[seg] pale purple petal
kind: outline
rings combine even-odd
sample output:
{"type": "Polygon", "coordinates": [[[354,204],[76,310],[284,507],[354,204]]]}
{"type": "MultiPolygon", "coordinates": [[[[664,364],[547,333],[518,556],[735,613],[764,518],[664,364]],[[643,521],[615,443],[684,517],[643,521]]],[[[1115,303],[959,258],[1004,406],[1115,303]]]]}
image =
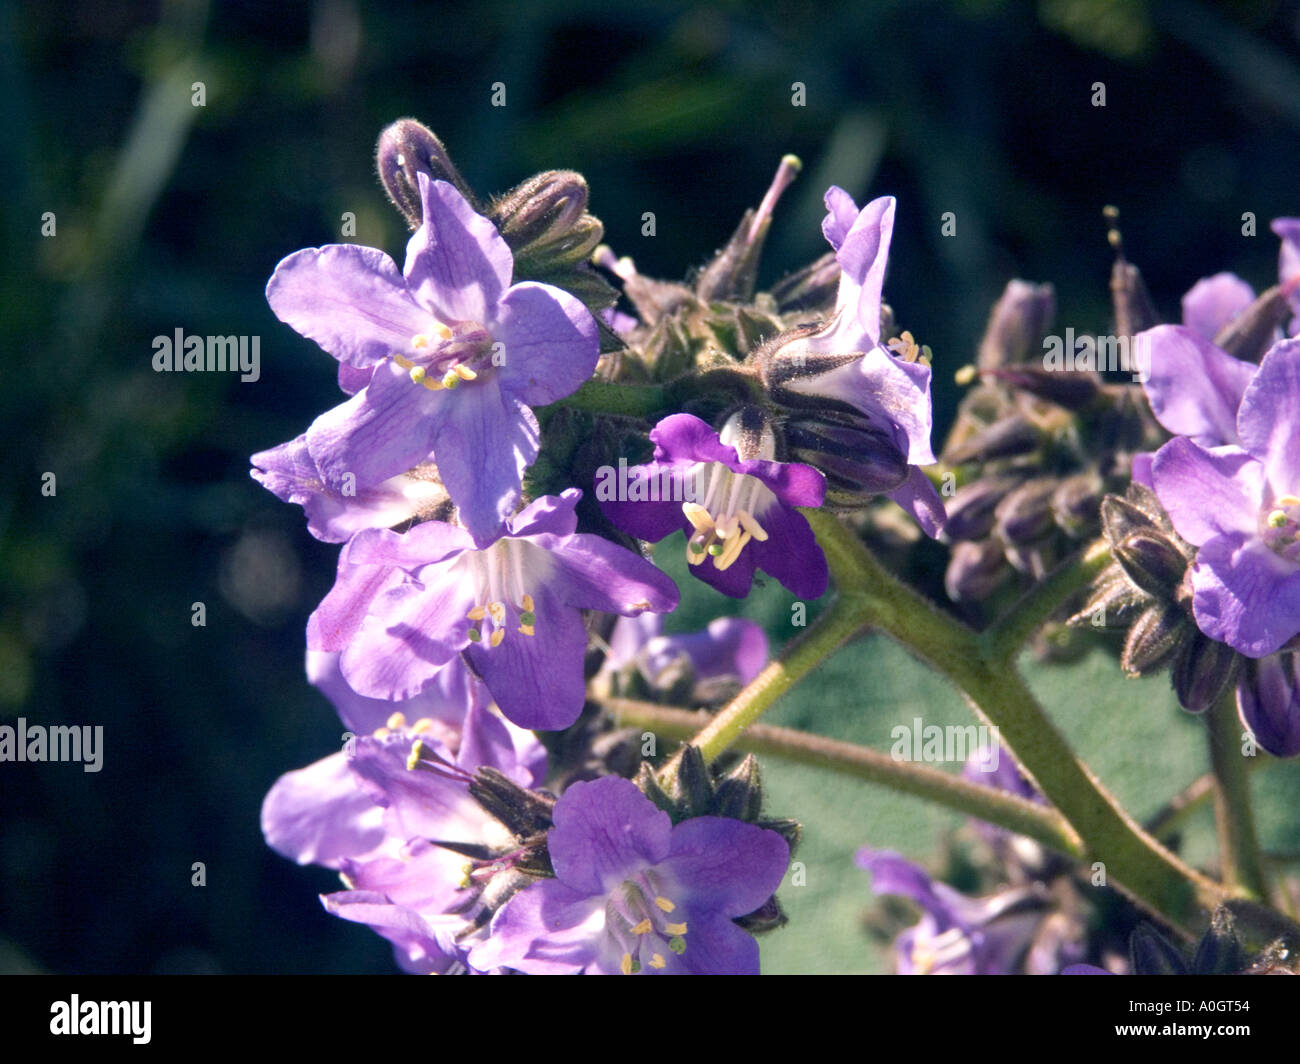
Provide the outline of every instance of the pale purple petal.
{"type": "Polygon", "coordinates": [[[1182,323],[1205,339],[1213,340],[1223,328],[1255,300],[1255,292],[1250,285],[1235,274],[1224,272],[1198,281],[1182,298],[1182,323]]]}
{"type": "Polygon", "coordinates": [[[591,781],[573,783],[554,807],[554,829],[550,832],[548,847],[557,878],[572,889],[590,894],[606,894],[634,873],[664,860],[670,854],[673,829],[669,816],[648,800],[632,782],[618,777],[608,776],[591,781]]]}
{"type": "Polygon", "coordinates": [[[887,493],[888,497],[910,514],[917,522],[928,537],[936,540],[943,530],[947,517],[942,500],[931,482],[920,467],[914,465],[909,468],[908,478],[899,487],[887,493]]]}
{"type": "Polygon", "coordinates": [[[707,910],[731,917],[742,916],[759,908],[780,886],[789,862],[789,848],[784,839],[776,832],[734,819],[708,816],[686,820],[672,828],[669,856],[657,866],[669,878],[693,911],[707,910]]]}
{"type": "Polygon", "coordinates": [[[1243,670],[1236,689],[1238,712],[1242,723],[1255,737],[1260,746],[1275,756],[1285,758],[1300,755],[1300,656],[1292,655],[1272,655],[1260,660],[1254,669],[1243,670]]]}
{"type": "Polygon", "coordinates": [[[518,514],[509,519],[508,525],[511,535],[518,537],[530,536],[542,533],[552,533],[559,536],[566,536],[576,532],[577,522],[575,509],[582,496],[581,489],[569,488],[557,496],[548,495],[537,498],[518,514]]]}
{"type": "Polygon", "coordinates": [[[506,518],[513,512],[521,490],[523,471],[538,457],[539,425],[529,409],[518,400],[502,394],[494,381],[482,380],[456,391],[448,410],[436,425],[432,443],[435,461],[444,484],[459,509],[459,517],[480,547],[496,539],[506,518]]]}
{"type": "Polygon", "coordinates": [[[1149,372],[1143,386],[1156,418],[1172,434],[1192,437],[1210,446],[1237,442],[1237,411],[1246,388],[1256,371],[1256,367],[1232,357],[1198,334],[1182,326],[1162,325],[1139,334],[1134,341],[1143,347],[1149,372]]]}
{"type": "Polygon", "coordinates": [[[1237,416],[1237,426],[1243,446],[1263,463],[1274,495],[1300,494],[1300,339],[1278,342],[1265,355],[1254,378],[1246,389],[1237,416]]]}
{"type": "Polygon", "coordinates": [[[455,187],[445,181],[432,181],[422,173],[418,177],[423,210],[423,222],[408,243],[404,278],[418,298],[444,325],[465,321],[488,324],[513,275],[513,256],[491,221],[476,213],[455,187]]]}
{"type": "Polygon", "coordinates": [[[648,610],[658,613],[671,612],[679,602],[679,591],[671,578],[652,564],[624,548],[595,535],[579,534],[562,538],[547,534],[534,537],[534,542],[548,550],[557,575],[556,591],[560,600],[570,607],[593,609],[625,615],[634,615],[648,610]]]}
{"type": "Polygon", "coordinates": [[[594,962],[604,936],[604,896],[575,890],[556,879],[547,879],[534,884],[514,896],[493,918],[490,937],[471,951],[468,962],[475,968],[484,971],[503,967],[540,975],[578,974],[594,962]]]}
{"type": "Polygon", "coordinates": [[[1177,437],[1163,446],[1154,457],[1152,469],[1156,493],[1179,534],[1191,544],[1200,546],[1216,536],[1232,533],[1251,535],[1256,532],[1264,487],[1262,465],[1238,447],[1224,447],[1208,450],[1186,437],[1177,437]]]}
{"type": "MultiPolygon", "coordinates": [[[[337,652],[345,650],[362,625],[374,600],[388,590],[402,583],[405,578],[403,573],[384,566],[348,565],[346,548],[341,554],[335,583],[309,619],[307,629],[307,645],[310,650],[337,652]]],[[[370,533],[362,532],[357,536],[366,536],[370,533]]]]}
{"type": "Polygon", "coordinates": [[[1211,638],[1222,641],[1248,657],[1257,658],[1273,653],[1300,632],[1300,566],[1277,555],[1260,539],[1249,534],[1220,535],[1201,546],[1192,570],[1193,608],[1197,626],[1211,638]]]}
{"type": "Polygon", "coordinates": [[[499,371],[502,391],[531,406],[547,405],[573,393],[593,375],[599,356],[599,335],[595,319],[580,300],[558,288],[533,282],[514,285],[505,295],[498,310],[498,320],[492,331],[496,341],[504,345],[499,351],[504,360],[499,371]]]}
{"type": "Polygon", "coordinates": [[[380,250],[355,245],[343,244],[301,250],[280,261],[267,285],[266,297],[277,317],[344,363],[359,368],[371,366],[395,350],[405,350],[413,335],[426,331],[431,325],[430,314],[414,300],[394,262],[380,250]]]}
{"type": "Polygon", "coordinates": [[[341,751],[304,768],[287,773],[279,778],[265,797],[261,813],[261,827],[267,843],[277,852],[301,865],[314,864],[337,868],[343,858],[364,856],[383,843],[382,809],[372,797],[359,788],[351,772],[346,754],[341,751]]]}
{"type": "MultiPolygon", "coordinates": [[[[805,517],[792,508],[775,503],[756,516],[769,538],[765,541],[752,540],[742,551],[733,568],[737,566],[747,553],[752,554],[753,564],[777,579],[786,589],[799,598],[812,599],[820,597],[828,587],[829,571],[825,557],[805,517]]],[[[704,566],[713,567],[711,558],[704,566]]]]}
{"type": "Polygon", "coordinates": [[[839,250],[858,216],[858,209],[852,197],[844,190],[837,186],[831,186],[824,195],[824,203],[828,213],[822,223],[823,235],[835,251],[839,250]]]}

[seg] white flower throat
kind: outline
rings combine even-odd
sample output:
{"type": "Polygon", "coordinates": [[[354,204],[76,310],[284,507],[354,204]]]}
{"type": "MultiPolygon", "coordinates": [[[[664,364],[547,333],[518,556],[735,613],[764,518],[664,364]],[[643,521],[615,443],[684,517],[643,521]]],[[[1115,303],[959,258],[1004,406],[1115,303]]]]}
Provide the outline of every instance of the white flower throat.
{"type": "MultiPolygon", "coordinates": [[[[765,541],[770,537],[758,519],[777,499],[773,492],[756,476],[734,473],[723,462],[697,462],[690,474],[696,487],[694,501],[682,503],[683,513],[695,530],[687,542],[686,555],[689,565],[699,565],[712,556],[716,570],[724,571],[734,564],[750,540],[765,541]]],[[[773,460],[776,440],[766,426],[758,432],[745,428],[746,414],[742,412],[729,418],[719,434],[720,443],[734,448],[742,460],[773,460]]]]}
{"type": "Polygon", "coordinates": [[[522,540],[504,537],[486,549],[465,552],[458,563],[465,567],[464,580],[476,589],[475,604],[465,616],[471,624],[466,633],[471,642],[480,643],[486,639],[487,645],[494,648],[501,645],[509,630],[526,637],[533,637],[538,622],[535,599],[526,589],[544,581],[549,564],[544,551],[522,540]]]}
{"type": "Polygon", "coordinates": [[[462,384],[475,381],[490,356],[494,365],[498,346],[485,328],[475,322],[458,322],[453,327],[436,321],[432,325],[433,335],[422,333],[413,336],[410,343],[411,358],[394,351],[391,356],[395,364],[408,373],[412,382],[432,391],[453,390],[462,384]]]}

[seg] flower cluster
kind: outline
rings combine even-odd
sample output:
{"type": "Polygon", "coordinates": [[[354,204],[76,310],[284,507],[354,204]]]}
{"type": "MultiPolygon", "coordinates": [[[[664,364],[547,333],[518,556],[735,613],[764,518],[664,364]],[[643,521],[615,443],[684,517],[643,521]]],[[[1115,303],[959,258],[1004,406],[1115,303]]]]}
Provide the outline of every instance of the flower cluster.
{"type": "Polygon", "coordinates": [[[667,634],[661,621],[680,601],[675,582],[650,561],[650,546],[682,530],[690,573],[731,599],[746,597],[761,570],[802,600],[828,590],[828,564],[805,516],[850,482],[856,499],[887,493],[936,536],[944,508],[920,466],[931,462],[928,358],[883,330],[880,300],[894,201],[879,200],[860,212],[838,188],[826,196],[832,257],[756,295],[757,262],[777,199],[799,168],[787,157],[763,202],[690,286],[650,280],[604,247],[579,174],[541,173],[490,204],[475,197],[432,132],[405,118],[381,136],[377,164],[385,190],[412,228],[402,268],[379,249],[346,244],[299,250],[277,265],[265,292],[276,317],[334,357],[343,398],[295,439],[252,456],[254,478],[281,499],[302,506],[312,536],[340,546],[335,583],[307,621],[307,677],[332,700],[347,731],[345,749],[279,780],[264,801],[263,829],[270,846],[293,860],[337,869],[346,889],[322,897],[330,913],[366,924],[390,941],[407,972],[757,973],[757,933],[785,923],[776,898],[799,827],[765,815],[757,762],[709,766],[692,745],[664,764],[626,761],[600,699],[639,698],[715,707],[755,678],[768,658],[767,636],[752,621],[720,616],[698,634],[667,634]],[[600,398],[654,384],[634,411],[602,407],[600,398]],[[531,730],[565,733],[548,756],[531,730]],[[597,268],[616,278],[636,315],[614,307],[619,295],[597,268]],[[606,471],[624,471],[611,492],[606,471]]]}

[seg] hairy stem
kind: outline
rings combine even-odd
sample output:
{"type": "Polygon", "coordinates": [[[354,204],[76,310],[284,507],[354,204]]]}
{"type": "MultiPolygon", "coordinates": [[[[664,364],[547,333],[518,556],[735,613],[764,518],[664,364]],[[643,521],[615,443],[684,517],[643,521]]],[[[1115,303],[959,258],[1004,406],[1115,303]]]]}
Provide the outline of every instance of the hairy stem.
{"type": "Polygon", "coordinates": [[[1250,789],[1248,764],[1241,750],[1241,728],[1235,711],[1235,691],[1230,687],[1207,713],[1207,736],[1212,774],[1215,780],[1214,803],[1223,879],[1228,885],[1236,888],[1239,895],[1258,901],[1267,901],[1268,891],[1255,829],[1250,789]]]}
{"type": "MultiPolygon", "coordinates": [[[[787,728],[753,723],[737,739],[734,746],[747,752],[774,756],[850,775],[870,783],[882,785],[984,820],[1017,834],[1027,836],[1065,855],[1076,858],[1083,856],[1082,842],[1059,812],[1008,793],[925,765],[899,760],[874,749],[787,728]]],[[[688,740],[700,729],[701,713],[639,701],[613,698],[603,703],[619,725],[649,728],[657,734],[671,739],[688,740]]]]}

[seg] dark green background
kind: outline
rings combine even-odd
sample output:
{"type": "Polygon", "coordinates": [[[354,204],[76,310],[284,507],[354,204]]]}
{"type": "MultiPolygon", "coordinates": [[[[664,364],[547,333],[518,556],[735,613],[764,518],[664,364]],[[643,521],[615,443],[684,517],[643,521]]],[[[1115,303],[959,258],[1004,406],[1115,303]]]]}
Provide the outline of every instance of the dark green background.
{"type": "MultiPolygon", "coordinates": [[[[338,240],[342,212],[356,213],[356,240],[401,257],[404,233],[373,176],[372,145],[385,123],[410,114],[434,127],[480,193],[498,192],[542,167],[584,171],[610,243],[649,273],[672,277],[703,261],[761,194],[782,153],[795,151],[807,165],[775,220],[763,277],[769,281],[822,250],[820,197],[828,183],[900,199],[888,294],[904,325],[935,350],[937,424],[946,430],[956,399],[951,372],[971,357],[990,302],[1013,275],[1057,284],[1062,326],[1105,329],[1109,259],[1099,210],[1118,203],[1129,250],[1168,316],[1198,276],[1233,268],[1262,288],[1275,277],[1276,245],[1266,221],[1300,211],[1300,27],[1295,4],[1040,2],[667,4],[594,3],[365,4],[0,3],[0,374],[4,477],[0,477],[0,715],[105,727],[105,769],[95,776],[74,765],[0,764],[0,966],[76,972],[392,970],[387,946],[367,930],[326,917],[313,895],[334,885],[329,872],[296,869],[264,847],[257,824],[260,799],[278,774],[337,749],[338,722],[301,675],[303,621],[331,582],[336,549],[311,540],[300,517],[247,478],[248,454],[292,437],[337,398],[333,360],[272,318],[262,291],[277,260],[296,249],[338,240]],[[152,337],[187,332],[261,336],[262,380],[151,372],[152,337]],[[189,885],[193,861],[206,862],[207,887],[189,885]],[[1244,211],[1258,216],[1260,236],[1241,236],[1244,211]],[[206,603],[207,627],[190,626],[192,602],[206,603]],[[193,81],[206,83],[207,107],[190,106],[193,81]],[[656,212],[657,236],[641,237],[642,212],[656,212]],[[944,211],[956,212],[957,236],[939,235],[944,211]],[[489,106],[495,81],[507,85],[507,107],[489,106]],[[41,237],[43,212],[56,212],[57,236],[41,237]],[[807,106],[791,107],[792,83],[805,83],[807,106]],[[1107,107],[1090,105],[1095,81],[1106,83],[1107,107]],[[57,474],[57,496],[39,493],[45,471],[57,474]]],[[[852,924],[870,897],[846,858],[862,842],[926,851],[953,819],[876,792],[773,769],[773,811],[807,819],[809,887],[784,893],[796,923],[767,947],[770,970],[859,970],[883,963],[852,924]]],[[[1131,685],[1098,656],[1074,674],[1045,675],[1064,726],[1140,813],[1201,770],[1194,726],[1170,707],[1162,681],[1131,685]]],[[[892,649],[866,642],[816,677],[774,719],[883,743],[893,720],[965,718],[956,697],[892,649]]]]}

